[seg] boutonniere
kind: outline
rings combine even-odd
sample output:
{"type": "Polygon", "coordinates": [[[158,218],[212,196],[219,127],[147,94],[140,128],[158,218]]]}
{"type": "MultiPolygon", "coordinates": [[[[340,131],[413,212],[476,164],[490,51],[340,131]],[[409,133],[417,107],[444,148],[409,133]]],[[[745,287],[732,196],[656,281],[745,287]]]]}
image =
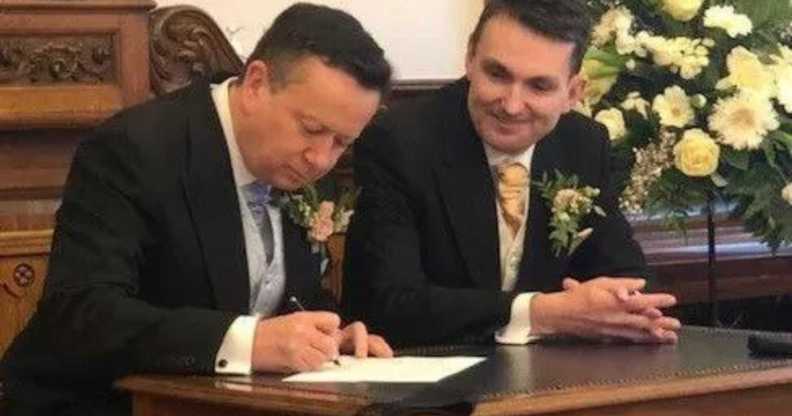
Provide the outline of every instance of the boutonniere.
{"type": "Polygon", "coordinates": [[[281,207],[296,224],[306,229],[306,237],[311,244],[312,252],[324,252],[326,242],[332,234],[345,232],[354,212],[353,207],[359,191],[344,190],[338,193],[336,198],[328,198],[321,196],[319,191],[315,185],[309,184],[297,191],[284,193],[280,202],[281,207]]]}
{"type": "Polygon", "coordinates": [[[593,229],[589,227],[583,230],[579,230],[583,218],[593,211],[598,215],[605,217],[605,211],[593,202],[600,192],[598,188],[587,186],[581,186],[576,175],[566,176],[556,170],[554,179],[550,179],[546,173],[542,176],[542,181],[536,184],[552,213],[550,224],[552,230],[549,237],[552,243],[552,248],[555,255],[559,256],[563,253],[568,256],[572,254],[578,246],[592,234],[593,229]]]}

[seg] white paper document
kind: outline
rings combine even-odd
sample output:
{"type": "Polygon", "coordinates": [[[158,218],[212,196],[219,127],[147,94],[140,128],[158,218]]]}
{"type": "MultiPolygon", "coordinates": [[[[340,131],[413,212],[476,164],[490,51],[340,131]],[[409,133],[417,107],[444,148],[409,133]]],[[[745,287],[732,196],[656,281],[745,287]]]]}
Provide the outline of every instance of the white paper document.
{"type": "Polygon", "coordinates": [[[432,383],[459,372],[483,361],[485,357],[467,357],[463,356],[447,357],[412,357],[406,356],[394,358],[370,358],[360,359],[350,356],[339,357],[340,365],[333,363],[327,363],[318,371],[300,373],[284,378],[284,382],[379,382],[402,383],[432,383]]]}

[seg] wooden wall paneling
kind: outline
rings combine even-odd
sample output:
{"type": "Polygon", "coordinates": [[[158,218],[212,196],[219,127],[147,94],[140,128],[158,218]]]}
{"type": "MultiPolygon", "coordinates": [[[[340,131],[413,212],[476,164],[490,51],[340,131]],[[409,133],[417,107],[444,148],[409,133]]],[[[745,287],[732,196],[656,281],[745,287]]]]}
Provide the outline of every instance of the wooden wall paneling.
{"type": "Polygon", "coordinates": [[[152,0],[1,0],[0,5],[0,317],[0,356],[13,337],[25,324],[34,309],[43,287],[55,213],[77,142],[93,128],[115,112],[151,97],[149,70],[148,11],[156,5],[152,0]]]}

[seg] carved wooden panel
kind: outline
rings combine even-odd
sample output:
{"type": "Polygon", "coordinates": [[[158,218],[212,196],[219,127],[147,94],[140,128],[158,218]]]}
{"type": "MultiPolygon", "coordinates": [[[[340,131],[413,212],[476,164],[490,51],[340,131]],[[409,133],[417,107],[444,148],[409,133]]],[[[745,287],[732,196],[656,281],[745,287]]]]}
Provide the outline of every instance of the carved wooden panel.
{"type": "Polygon", "coordinates": [[[24,327],[35,309],[42,292],[47,268],[47,256],[52,235],[52,231],[37,231],[33,232],[0,233],[0,314],[3,318],[0,328],[0,358],[13,339],[24,327]]]}
{"type": "Polygon", "coordinates": [[[115,49],[111,35],[88,35],[83,36],[11,36],[0,39],[0,85],[54,84],[59,83],[94,83],[116,81],[114,63],[115,49]]]}
{"type": "Polygon", "coordinates": [[[175,6],[158,9],[151,13],[151,63],[152,87],[155,93],[159,95],[184,87],[198,76],[208,76],[219,72],[242,73],[243,63],[213,19],[202,10],[191,6],[175,6]]]}
{"type": "Polygon", "coordinates": [[[124,107],[141,102],[150,96],[148,69],[148,10],[155,5],[151,0],[71,0],[5,0],[0,3],[0,131],[48,128],[91,128],[124,107]]]}

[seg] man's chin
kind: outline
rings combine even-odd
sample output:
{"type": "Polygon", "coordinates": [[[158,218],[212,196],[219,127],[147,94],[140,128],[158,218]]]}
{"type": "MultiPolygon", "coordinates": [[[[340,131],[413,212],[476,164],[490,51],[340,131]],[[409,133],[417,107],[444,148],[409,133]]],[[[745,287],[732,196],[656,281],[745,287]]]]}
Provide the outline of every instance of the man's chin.
{"type": "Polygon", "coordinates": [[[273,186],[284,191],[296,191],[312,182],[310,179],[297,174],[296,172],[289,171],[283,173],[282,176],[278,177],[276,181],[273,186]]]}
{"type": "Polygon", "coordinates": [[[296,191],[300,189],[306,185],[306,183],[300,182],[288,181],[284,181],[274,186],[277,188],[283,191],[290,192],[296,191]]]}
{"type": "Polygon", "coordinates": [[[521,152],[527,149],[537,141],[523,135],[513,135],[491,134],[485,139],[489,146],[503,153],[512,154],[521,152]]]}

